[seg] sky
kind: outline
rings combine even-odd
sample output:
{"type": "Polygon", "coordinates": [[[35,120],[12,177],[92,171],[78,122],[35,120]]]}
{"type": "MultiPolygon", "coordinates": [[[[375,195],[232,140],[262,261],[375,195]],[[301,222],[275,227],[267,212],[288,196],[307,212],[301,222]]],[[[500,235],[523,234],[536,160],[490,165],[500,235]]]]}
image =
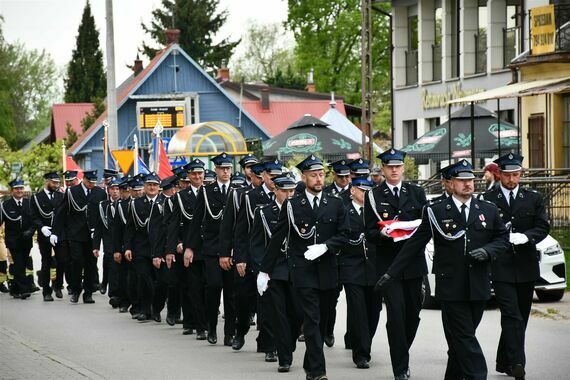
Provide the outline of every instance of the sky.
{"type": "MultiPolygon", "coordinates": [[[[29,48],[45,50],[51,55],[59,69],[64,72],[65,65],[69,62],[75,43],[78,29],[86,0],[0,0],[0,15],[4,17],[3,31],[5,39],[9,42],[19,41],[29,48]]],[[[147,25],[151,19],[151,11],[161,5],[161,0],[113,0],[116,81],[117,86],[133,72],[125,66],[133,63],[143,39],[150,42],[150,38],[144,34],[140,25],[142,20],[147,25]]],[[[220,0],[220,9],[226,9],[229,15],[226,23],[218,34],[218,40],[229,36],[232,41],[241,39],[245,24],[252,22],[263,24],[285,21],[287,16],[287,0],[220,0]]],[[[92,12],[95,18],[96,26],[100,33],[100,45],[104,55],[106,46],[105,0],[90,0],[92,12]]],[[[145,66],[148,62],[147,57],[142,57],[145,66]]],[[[236,53],[240,53],[239,46],[236,53]]]]}

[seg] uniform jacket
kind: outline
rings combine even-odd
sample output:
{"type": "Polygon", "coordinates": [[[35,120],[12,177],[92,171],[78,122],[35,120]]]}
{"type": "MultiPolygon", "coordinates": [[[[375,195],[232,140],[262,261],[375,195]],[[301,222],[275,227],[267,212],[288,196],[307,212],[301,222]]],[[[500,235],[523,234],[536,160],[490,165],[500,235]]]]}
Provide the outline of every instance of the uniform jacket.
{"type": "Polygon", "coordinates": [[[238,215],[243,197],[246,192],[251,190],[254,188],[248,186],[236,189],[232,189],[228,195],[228,200],[224,211],[220,228],[220,256],[226,257],[230,257],[234,248],[234,236],[238,215]]]}
{"type": "Polygon", "coordinates": [[[347,234],[347,242],[342,248],[338,257],[340,282],[344,284],[351,284],[365,286],[370,286],[375,284],[378,279],[376,271],[376,264],[375,245],[368,243],[364,235],[365,229],[363,211],[360,215],[351,201],[347,208],[347,222],[348,227],[347,234]]]}
{"type": "Polygon", "coordinates": [[[117,212],[118,203],[110,200],[106,200],[99,203],[93,238],[93,242],[92,249],[100,249],[101,240],[103,243],[103,251],[107,254],[115,253],[114,248],[113,232],[115,221],[115,215],[117,212]]]}
{"type": "MultiPolygon", "coordinates": [[[[169,218],[166,219],[167,227],[167,240],[166,253],[176,253],[176,248],[180,243],[184,244],[185,236],[190,233],[191,224],[194,216],[197,199],[197,194],[196,196],[190,186],[186,189],[180,190],[172,197],[170,199],[172,206],[172,211],[169,218]]],[[[200,256],[198,247],[194,247],[195,259],[199,259],[200,256]]]]}
{"type": "Polygon", "coordinates": [[[522,245],[511,245],[509,250],[492,263],[492,277],[494,281],[510,282],[511,283],[536,281],[540,278],[539,265],[539,256],[536,249],[536,244],[543,240],[549,233],[550,227],[546,212],[542,195],[533,190],[519,187],[516,199],[512,207],[508,203],[503,194],[500,186],[496,186],[483,194],[484,199],[493,203],[498,207],[500,216],[505,224],[510,227],[511,232],[524,233],[530,241],[522,245]]]}
{"type": "Polygon", "coordinates": [[[132,250],[134,256],[139,255],[143,257],[153,258],[164,256],[165,236],[165,226],[163,217],[164,213],[164,198],[157,198],[152,207],[147,196],[143,196],[131,201],[130,210],[127,220],[124,241],[124,250],[132,250]]]}
{"type": "MultiPolygon", "coordinates": [[[[366,194],[364,203],[365,231],[366,237],[370,244],[375,244],[376,248],[377,271],[379,276],[385,273],[387,269],[401,250],[406,241],[395,242],[390,238],[382,236],[378,224],[379,220],[392,220],[396,218],[401,221],[409,221],[421,218],[421,212],[423,207],[427,202],[424,190],[420,187],[403,181],[399,195],[399,200],[396,199],[385,181],[379,186],[374,188],[366,194]],[[376,206],[376,212],[374,212],[372,205],[372,199],[376,206]]],[[[400,275],[404,279],[418,278],[424,276],[427,272],[426,260],[422,257],[416,257],[400,275]]]]}
{"type": "Polygon", "coordinates": [[[283,203],[276,228],[267,250],[268,257],[261,269],[274,268],[277,260],[283,253],[287,255],[293,283],[296,288],[332,289],[338,287],[338,276],[337,255],[340,249],[346,241],[346,214],[340,198],[322,192],[319,206],[317,210],[313,210],[304,191],[283,203]],[[308,246],[314,244],[326,244],[329,248],[322,256],[312,261],[305,259],[304,255],[308,246]],[[290,203],[293,217],[289,217],[288,208],[290,203]],[[283,245],[284,239],[287,239],[287,245],[283,245]],[[311,236],[307,238],[300,235],[311,236]]]}
{"type": "MultiPolygon", "coordinates": [[[[229,196],[223,196],[221,189],[216,181],[212,183],[202,187],[199,192],[191,227],[186,237],[185,247],[189,247],[193,250],[201,246],[203,255],[205,256],[218,257],[220,252],[219,241],[220,223],[221,225],[223,211],[229,196]]],[[[230,193],[229,188],[226,192],[230,193]]]]}
{"type": "Polygon", "coordinates": [[[346,207],[352,202],[350,190],[351,186],[350,182],[347,189],[340,192],[338,190],[334,182],[323,188],[323,191],[332,195],[334,195],[339,196],[343,201],[344,206],[346,207]]]}
{"type": "Polygon", "coordinates": [[[256,271],[263,267],[265,270],[264,272],[269,274],[271,279],[276,280],[289,281],[290,279],[286,254],[281,254],[271,263],[267,262],[267,248],[275,231],[280,212],[277,202],[273,201],[270,203],[256,209],[251,234],[250,246],[251,264],[256,271]]]}
{"type": "Polygon", "coordinates": [[[64,234],[67,240],[71,240],[83,242],[90,242],[92,233],[96,222],[98,211],[99,202],[108,199],[104,189],[97,186],[92,188],[89,197],[87,197],[81,184],[70,187],[64,194],[64,198],[57,208],[55,215],[52,233],[59,237],[64,234]]]}
{"type": "Polygon", "coordinates": [[[113,246],[113,253],[117,252],[124,253],[124,241],[126,226],[130,212],[130,206],[131,198],[129,198],[124,200],[120,198],[117,202],[117,206],[115,215],[114,220],[112,232],[113,246]]]}
{"type": "Polygon", "coordinates": [[[422,222],[420,226],[413,236],[408,239],[401,251],[386,273],[397,278],[410,262],[416,259],[425,259],[425,246],[433,237],[434,245],[434,254],[432,271],[436,278],[436,285],[435,294],[440,300],[449,301],[482,301],[490,298],[490,271],[489,262],[482,262],[471,259],[468,253],[477,248],[484,248],[488,253],[492,261],[496,261],[501,254],[509,249],[508,232],[500,217],[497,207],[492,203],[472,198],[467,223],[464,222],[456,205],[451,197],[445,200],[426,206],[423,213],[422,222]],[[454,236],[462,231],[466,231],[464,235],[454,240],[449,240],[454,236]],[[433,213],[434,221],[429,218],[430,213],[429,208],[433,213]]]}
{"type": "Polygon", "coordinates": [[[59,205],[63,200],[64,196],[62,192],[58,191],[53,192],[53,200],[51,200],[43,189],[33,195],[30,200],[31,204],[31,213],[33,222],[38,233],[37,236],[38,242],[49,244],[49,237],[45,237],[41,232],[41,228],[45,226],[52,227],[55,215],[55,211],[59,205]]]}
{"type": "Polygon", "coordinates": [[[22,198],[22,204],[21,208],[17,206],[16,202],[13,197],[12,197],[1,203],[0,222],[0,227],[4,222],[5,226],[5,245],[10,250],[31,250],[33,243],[32,238],[35,231],[35,226],[33,223],[31,215],[31,206],[30,199],[22,198]]]}

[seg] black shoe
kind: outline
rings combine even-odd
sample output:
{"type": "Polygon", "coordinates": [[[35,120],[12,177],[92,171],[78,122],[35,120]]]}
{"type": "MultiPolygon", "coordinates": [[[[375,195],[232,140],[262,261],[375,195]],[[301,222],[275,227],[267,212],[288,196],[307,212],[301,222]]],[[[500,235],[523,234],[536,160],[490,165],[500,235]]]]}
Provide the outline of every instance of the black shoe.
{"type": "Polygon", "coordinates": [[[83,297],[83,303],[88,304],[94,304],[95,302],[92,297],[92,295],[88,294],[84,294],[83,297]]]}
{"type": "Polygon", "coordinates": [[[407,374],[408,373],[403,373],[398,375],[393,379],[398,380],[408,380],[409,378],[407,374]]]}
{"type": "Polygon", "coordinates": [[[149,322],[151,318],[150,319],[150,315],[149,315],[142,313],[138,315],[137,320],[140,322],[149,322]]]}
{"type": "Polygon", "coordinates": [[[38,292],[40,289],[41,288],[36,285],[35,284],[32,288],[32,292],[38,292]]]}
{"type": "Polygon", "coordinates": [[[277,362],[277,356],[275,352],[269,352],[265,353],[265,362],[277,362]]]}
{"type": "Polygon", "coordinates": [[[202,330],[197,330],[196,335],[196,340],[206,340],[207,338],[206,332],[202,330]]]}
{"type": "Polygon", "coordinates": [[[305,339],[304,334],[300,334],[302,335],[299,335],[298,340],[298,342],[305,342],[305,339]]]}
{"type": "Polygon", "coordinates": [[[290,370],[291,365],[289,364],[278,365],[278,372],[282,373],[289,372],[290,370]]]}
{"type": "Polygon", "coordinates": [[[61,289],[54,289],[54,293],[56,297],[56,298],[60,299],[64,297],[63,296],[61,289]]]}
{"type": "Polygon", "coordinates": [[[3,282],[1,283],[0,284],[0,293],[9,293],[9,289],[8,288],[4,282],[3,282]]]}
{"type": "Polygon", "coordinates": [[[367,369],[371,366],[369,366],[369,362],[366,360],[361,360],[356,363],[356,367],[360,369],[367,369]]]}
{"type": "Polygon", "coordinates": [[[228,346],[231,347],[233,342],[234,337],[231,335],[225,335],[224,338],[224,346],[228,346]]]}
{"type": "Polygon", "coordinates": [[[256,324],[255,320],[254,319],[254,314],[252,314],[254,313],[250,314],[249,319],[249,325],[251,326],[255,326],[256,324]]]}
{"type": "Polygon", "coordinates": [[[214,333],[208,333],[207,338],[208,343],[212,344],[216,344],[217,342],[217,335],[214,333]]]}
{"type": "Polygon", "coordinates": [[[119,308],[119,313],[126,313],[128,312],[128,308],[127,306],[123,306],[119,308]]]}
{"type": "Polygon", "coordinates": [[[43,295],[43,301],[46,302],[53,302],[54,300],[54,299],[51,294],[47,294],[43,295]]]}
{"type": "Polygon", "coordinates": [[[71,295],[73,294],[69,286],[67,288],[68,295],[72,296],[71,295]]]}
{"type": "Polygon", "coordinates": [[[99,290],[101,294],[105,294],[107,290],[107,284],[100,284],[99,286],[99,290]]]}
{"type": "Polygon", "coordinates": [[[326,374],[322,375],[319,375],[312,378],[314,380],[328,380],[328,378],[326,374]]]}
{"type": "MultiPolygon", "coordinates": [[[[174,326],[176,323],[175,317],[174,319],[172,316],[167,315],[166,319],[166,323],[170,326],[174,326]]],[[[185,335],[187,335],[186,333],[185,335]]]]}
{"type": "Polygon", "coordinates": [[[20,299],[24,300],[30,297],[31,295],[31,293],[27,292],[22,293],[20,295],[20,299]]]}
{"type": "Polygon", "coordinates": [[[133,313],[132,315],[131,313],[131,318],[135,320],[139,320],[138,319],[141,314],[139,313],[133,313]]]}
{"type": "Polygon", "coordinates": [[[516,364],[511,367],[511,376],[515,377],[517,379],[521,378],[522,379],[524,378],[525,374],[524,366],[521,364],[516,364]]]}
{"type": "Polygon", "coordinates": [[[119,307],[120,303],[120,299],[117,297],[111,297],[108,302],[109,302],[109,306],[110,304],[114,310],[115,309],[119,307]]]}
{"type": "Polygon", "coordinates": [[[233,340],[232,345],[232,349],[235,350],[239,350],[244,346],[245,342],[244,336],[242,335],[236,335],[233,340]]]}
{"type": "Polygon", "coordinates": [[[161,321],[161,317],[160,313],[153,313],[152,315],[152,319],[156,322],[160,323],[161,321]]]}
{"type": "MultiPolygon", "coordinates": [[[[194,330],[190,328],[183,328],[183,330],[182,334],[185,335],[190,335],[194,334],[194,330]]],[[[168,319],[167,320],[168,322],[168,319]]]]}
{"type": "Polygon", "coordinates": [[[325,336],[324,341],[327,347],[333,347],[335,342],[335,339],[333,335],[328,335],[330,336],[325,336]]]}
{"type": "Polygon", "coordinates": [[[78,303],[79,295],[77,294],[72,294],[70,298],[70,302],[75,304],[78,303]]]}
{"type": "Polygon", "coordinates": [[[176,318],[175,320],[175,324],[183,324],[183,320],[179,318],[176,318]]]}
{"type": "Polygon", "coordinates": [[[497,363],[496,366],[496,370],[497,372],[506,374],[507,376],[511,376],[511,367],[506,365],[504,365],[497,363]]]}
{"type": "Polygon", "coordinates": [[[20,293],[16,293],[12,292],[10,295],[15,299],[19,299],[21,298],[21,294],[20,293]]]}

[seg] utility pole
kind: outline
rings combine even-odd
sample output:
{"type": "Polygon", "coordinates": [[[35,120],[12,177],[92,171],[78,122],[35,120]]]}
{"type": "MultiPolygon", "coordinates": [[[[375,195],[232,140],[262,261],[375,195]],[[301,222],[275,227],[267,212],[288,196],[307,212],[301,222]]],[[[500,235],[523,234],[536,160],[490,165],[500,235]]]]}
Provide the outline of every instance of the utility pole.
{"type": "Polygon", "coordinates": [[[118,135],[117,112],[117,100],[115,80],[115,65],[114,42],[113,11],[113,4],[112,0],[106,0],[106,47],[107,69],[107,111],[108,133],[108,140],[104,143],[108,145],[108,149],[115,150],[119,148],[118,135]]]}
{"type": "Polygon", "coordinates": [[[365,159],[373,160],[372,149],[372,102],[372,15],[372,0],[361,0],[361,121],[362,141],[363,155],[365,159]]]}

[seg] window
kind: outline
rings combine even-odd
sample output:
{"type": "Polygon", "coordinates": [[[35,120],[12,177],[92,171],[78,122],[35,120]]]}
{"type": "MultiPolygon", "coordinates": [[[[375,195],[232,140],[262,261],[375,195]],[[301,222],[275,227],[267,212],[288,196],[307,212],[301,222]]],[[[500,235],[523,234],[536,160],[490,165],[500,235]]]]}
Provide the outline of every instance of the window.
{"type": "Polygon", "coordinates": [[[416,140],[417,138],[417,120],[413,119],[415,120],[409,120],[403,121],[403,141],[404,145],[410,144],[416,140]]]}
{"type": "Polygon", "coordinates": [[[417,7],[408,7],[408,49],[406,52],[406,85],[413,85],[418,83],[418,24],[417,7]]]}
{"type": "Polygon", "coordinates": [[[520,25],[521,9],[520,0],[508,0],[506,7],[506,17],[505,24],[506,26],[503,30],[503,66],[506,67],[521,51],[521,30],[520,25]]]}
{"type": "Polygon", "coordinates": [[[570,94],[563,97],[564,112],[563,131],[563,139],[562,143],[563,155],[563,160],[564,160],[563,164],[565,168],[570,168],[570,94]]]}
{"type": "Polygon", "coordinates": [[[434,117],[436,118],[427,118],[426,120],[428,125],[429,131],[432,131],[438,127],[439,127],[440,123],[440,118],[438,117],[434,117]]]}
{"type": "Polygon", "coordinates": [[[487,47],[487,25],[488,21],[487,8],[487,0],[479,0],[478,5],[478,28],[477,32],[474,37],[475,39],[475,60],[476,64],[475,71],[477,73],[482,73],[486,72],[487,61],[486,57],[487,47]]]}
{"type": "Polygon", "coordinates": [[[449,10],[451,23],[450,24],[451,31],[450,32],[451,58],[451,68],[450,77],[454,78],[458,77],[459,69],[459,55],[460,47],[459,32],[460,28],[459,21],[459,15],[460,7],[459,0],[449,0],[450,9],[449,10]]]}
{"type": "Polygon", "coordinates": [[[434,13],[434,45],[432,45],[433,68],[432,79],[433,81],[437,81],[441,80],[442,70],[441,64],[442,54],[442,34],[443,36],[442,27],[443,23],[441,1],[437,1],[435,6],[434,13]]]}
{"type": "Polygon", "coordinates": [[[501,110],[499,114],[500,119],[501,121],[505,121],[512,124],[516,124],[514,122],[514,110],[512,109],[507,109],[505,110],[501,110]]]}

